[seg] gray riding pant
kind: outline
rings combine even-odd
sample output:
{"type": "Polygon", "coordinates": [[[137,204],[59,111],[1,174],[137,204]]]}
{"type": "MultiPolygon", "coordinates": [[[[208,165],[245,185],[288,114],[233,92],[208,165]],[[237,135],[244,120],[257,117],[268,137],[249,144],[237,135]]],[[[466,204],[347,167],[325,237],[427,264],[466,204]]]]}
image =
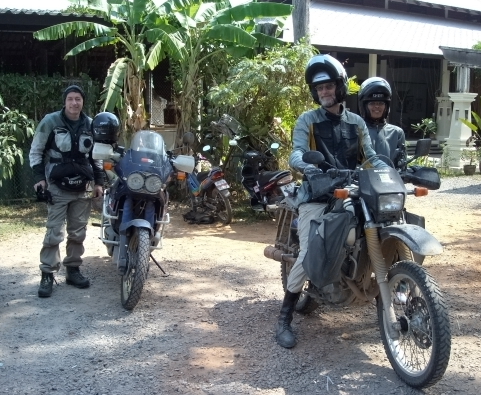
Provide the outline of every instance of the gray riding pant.
{"type": "Polygon", "coordinates": [[[64,239],[66,225],[67,234],[66,255],[63,260],[63,265],[71,267],[77,267],[81,265],[82,261],[81,257],[84,252],[84,248],[83,243],[86,236],[86,228],[90,214],[91,208],[91,192],[69,192],[59,189],[56,185],[50,184],[48,189],[52,195],[53,204],[48,204],[48,213],[46,225],[47,230],[43,241],[43,245],[40,254],[40,271],[50,273],[60,270],[61,261],[59,245],[64,239]]]}
{"type": "Polygon", "coordinates": [[[288,276],[287,283],[287,290],[293,293],[301,292],[305,282],[308,279],[303,267],[302,263],[307,252],[308,244],[308,240],[311,220],[320,218],[324,211],[328,203],[304,203],[299,206],[298,228],[298,232],[300,248],[299,255],[288,276]]]}

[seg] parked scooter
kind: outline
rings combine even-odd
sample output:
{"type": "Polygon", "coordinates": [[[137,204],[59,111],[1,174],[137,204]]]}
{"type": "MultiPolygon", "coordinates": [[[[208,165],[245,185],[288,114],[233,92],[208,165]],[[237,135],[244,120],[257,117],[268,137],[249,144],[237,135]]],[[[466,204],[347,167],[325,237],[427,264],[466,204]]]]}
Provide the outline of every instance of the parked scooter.
{"type": "Polygon", "coordinates": [[[263,152],[252,148],[249,143],[244,141],[246,137],[241,135],[241,129],[237,121],[233,118],[224,114],[219,121],[212,124],[214,128],[229,137],[229,146],[231,147],[226,161],[235,154],[232,153],[236,148],[242,152],[240,156],[242,161],[241,174],[241,182],[243,186],[249,194],[251,208],[258,212],[265,212],[272,217],[274,217],[279,203],[284,197],[280,186],[292,183],[293,178],[290,170],[269,170],[272,168],[271,163],[275,160],[275,156],[280,146],[278,143],[272,143],[269,149],[263,152]]]}
{"type": "Polygon", "coordinates": [[[105,188],[100,226],[100,238],[107,248],[108,254],[116,265],[121,278],[121,303],[125,309],[132,310],[139,302],[149,269],[150,257],[165,274],[163,269],[150,253],[154,250],[162,248],[162,240],[165,226],[171,222],[168,210],[169,197],[165,187],[175,170],[191,173],[194,167],[194,157],[183,155],[168,155],[161,135],[152,131],[143,130],[134,134],[128,151],[117,145],[117,138],[107,133],[94,135],[95,141],[92,156],[96,159],[103,159],[105,168],[113,171],[116,176],[110,186],[105,188]]]}
{"type": "Polygon", "coordinates": [[[217,219],[224,225],[231,223],[233,217],[231,204],[229,199],[230,193],[229,189],[230,187],[224,178],[224,174],[221,168],[217,166],[211,167],[211,169],[206,171],[197,171],[198,165],[201,158],[197,155],[195,158],[196,165],[193,172],[187,174],[187,184],[189,191],[191,206],[191,211],[183,215],[184,219],[191,223],[212,223],[217,219]]]}
{"type": "MultiPolygon", "coordinates": [[[[442,246],[434,237],[419,225],[408,222],[404,208],[407,195],[424,196],[431,189],[437,189],[439,179],[430,171],[387,168],[380,169],[365,167],[354,170],[339,170],[326,163],[322,154],[316,151],[308,151],[303,156],[303,162],[330,168],[324,172],[314,166],[306,177],[312,199],[329,199],[329,204],[324,213],[322,221],[311,221],[308,251],[303,266],[309,279],[296,306],[296,311],[303,314],[311,313],[320,303],[342,307],[359,303],[368,303],[376,298],[380,334],[389,361],[400,378],[410,386],[421,388],[433,385],[442,378],[450,359],[451,339],[449,316],[443,294],[433,278],[419,263],[415,262],[414,253],[420,256],[436,255],[442,252],[442,246]],[[407,179],[417,187],[410,189],[405,188],[403,179],[407,179]]],[[[286,198],[281,204],[278,217],[278,228],[274,246],[265,247],[264,256],[280,262],[283,288],[287,288],[287,278],[299,254],[299,242],[293,225],[297,216],[296,202],[301,190],[285,188],[286,198]]],[[[429,153],[429,146],[420,140],[416,148],[415,158],[429,153]]]]}

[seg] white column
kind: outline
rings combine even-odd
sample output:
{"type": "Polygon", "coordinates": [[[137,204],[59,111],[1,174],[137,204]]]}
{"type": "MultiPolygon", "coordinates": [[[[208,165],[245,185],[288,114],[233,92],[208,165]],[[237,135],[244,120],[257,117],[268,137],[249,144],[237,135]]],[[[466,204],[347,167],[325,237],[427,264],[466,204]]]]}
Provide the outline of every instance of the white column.
{"type": "Polygon", "coordinates": [[[472,134],[470,129],[459,120],[460,117],[471,121],[471,103],[473,102],[477,95],[476,93],[448,93],[453,103],[450,128],[449,137],[446,141],[450,159],[449,167],[460,169],[465,163],[460,159],[461,151],[466,148],[466,141],[472,134]]]}
{"type": "Polygon", "coordinates": [[[379,76],[382,78],[387,79],[387,60],[384,59],[380,61],[380,69],[379,76]]]}
{"type": "Polygon", "coordinates": [[[368,78],[377,76],[377,54],[369,54],[369,59],[368,74],[368,78]]]}
{"type": "Polygon", "coordinates": [[[448,96],[441,96],[436,98],[438,102],[436,118],[437,129],[436,134],[436,139],[441,142],[449,138],[451,121],[452,109],[452,103],[448,96]]]}
{"type": "Polygon", "coordinates": [[[441,69],[441,96],[447,96],[447,95],[449,91],[450,75],[450,71],[448,69],[448,60],[444,59],[442,60],[441,69]]]}

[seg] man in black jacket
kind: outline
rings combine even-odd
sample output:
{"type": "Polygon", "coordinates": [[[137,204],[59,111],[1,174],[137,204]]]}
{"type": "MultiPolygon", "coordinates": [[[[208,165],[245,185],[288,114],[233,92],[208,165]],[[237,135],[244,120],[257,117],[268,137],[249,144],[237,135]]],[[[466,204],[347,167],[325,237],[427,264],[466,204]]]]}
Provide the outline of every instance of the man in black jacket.
{"type": "Polygon", "coordinates": [[[76,85],[70,85],[63,93],[64,107],[59,111],[46,115],[38,125],[32,142],[29,158],[35,181],[34,191],[43,191],[50,196],[48,205],[47,228],[40,254],[41,283],[37,293],[39,297],[51,297],[54,278],[53,273],[58,271],[62,262],[66,268],[66,282],[79,288],[88,288],[91,282],[80,273],[79,267],[82,263],[81,257],[84,252],[83,242],[86,236],[86,227],[90,214],[92,197],[102,197],[103,171],[102,162],[92,159],[93,138],[91,130],[91,119],[82,111],[85,98],[83,89],[76,85]],[[66,255],[62,261],[60,256],[59,244],[64,240],[65,224],[67,232],[66,255]]]}

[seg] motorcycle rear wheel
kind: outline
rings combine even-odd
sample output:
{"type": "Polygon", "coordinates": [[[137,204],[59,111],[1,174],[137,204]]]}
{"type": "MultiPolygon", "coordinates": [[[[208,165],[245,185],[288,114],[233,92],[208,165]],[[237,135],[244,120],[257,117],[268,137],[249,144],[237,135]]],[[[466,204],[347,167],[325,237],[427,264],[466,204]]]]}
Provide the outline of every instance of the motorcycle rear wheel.
{"type": "MultiPolygon", "coordinates": [[[[306,315],[316,310],[319,305],[307,292],[306,290],[309,286],[311,282],[306,281],[304,285],[303,289],[297,303],[295,307],[295,311],[301,314],[306,315]]],[[[292,268],[293,264],[288,263],[285,261],[281,261],[281,276],[284,293],[287,289],[287,280],[289,273],[292,268]]]]}
{"type": "Polygon", "coordinates": [[[130,238],[127,252],[128,262],[126,273],[121,278],[121,302],[123,307],[127,310],[131,310],[136,306],[140,299],[147,276],[149,267],[150,253],[150,242],[149,231],[144,228],[136,228],[132,237],[130,238]]]}
{"type": "Polygon", "coordinates": [[[229,199],[220,191],[216,187],[212,191],[212,198],[215,202],[217,208],[215,213],[218,218],[223,225],[227,225],[231,223],[233,217],[232,212],[232,208],[229,199]]]}
{"type": "Polygon", "coordinates": [[[398,340],[393,338],[388,333],[383,304],[381,298],[377,298],[378,317],[382,341],[389,360],[393,368],[399,377],[410,386],[420,388],[431,386],[441,379],[449,362],[451,346],[451,337],[449,317],[445,301],[436,282],[425,269],[412,261],[402,261],[397,263],[389,270],[388,281],[397,320],[401,327],[398,340]]]}

